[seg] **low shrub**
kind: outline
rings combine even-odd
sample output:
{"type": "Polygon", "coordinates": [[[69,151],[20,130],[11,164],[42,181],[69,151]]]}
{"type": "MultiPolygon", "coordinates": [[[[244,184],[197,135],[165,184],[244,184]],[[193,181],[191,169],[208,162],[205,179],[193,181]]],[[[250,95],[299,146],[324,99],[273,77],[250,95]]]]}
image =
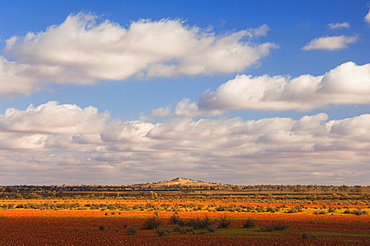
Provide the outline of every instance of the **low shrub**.
{"type": "Polygon", "coordinates": [[[156,233],[160,236],[164,236],[171,233],[171,230],[167,228],[163,228],[159,227],[155,229],[156,233]]]}
{"type": "Polygon", "coordinates": [[[138,231],[139,230],[135,227],[132,226],[128,228],[128,230],[127,234],[132,235],[136,235],[138,231]]]}
{"type": "Polygon", "coordinates": [[[318,210],[314,212],[313,213],[313,214],[318,215],[322,215],[327,213],[327,210],[318,210]]]}
{"type": "Polygon", "coordinates": [[[263,206],[259,205],[258,204],[255,210],[260,213],[262,212],[266,212],[265,208],[263,206]]]}
{"type": "Polygon", "coordinates": [[[215,232],[217,230],[217,226],[213,225],[215,224],[209,224],[211,225],[207,225],[207,227],[205,229],[209,232],[215,232]]]}
{"type": "Polygon", "coordinates": [[[185,223],[178,215],[174,214],[170,217],[170,223],[173,224],[181,226],[184,226],[185,224],[185,223]]]}
{"type": "Polygon", "coordinates": [[[145,223],[144,224],[143,229],[149,229],[147,230],[153,229],[157,229],[161,224],[161,222],[156,218],[158,217],[153,217],[148,219],[147,219],[145,223]]]}
{"type": "Polygon", "coordinates": [[[262,231],[266,231],[283,230],[287,228],[285,227],[287,227],[285,223],[278,221],[279,222],[274,222],[265,226],[261,228],[262,231]]]}
{"type": "Polygon", "coordinates": [[[276,208],[271,207],[273,206],[268,205],[266,208],[266,212],[272,212],[273,213],[278,211],[280,209],[276,208]]]}
{"type": "Polygon", "coordinates": [[[229,228],[231,224],[231,220],[229,218],[228,219],[226,215],[224,215],[220,217],[218,221],[219,221],[218,229],[219,228],[229,228]]]}
{"type": "Polygon", "coordinates": [[[293,207],[291,208],[290,209],[285,212],[287,213],[297,213],[298,211],[293,207]]]}
{"type": "Polygon", "coordinates": [[[194,228],[184,227],[181,227],[181,229],[180,227],[178,231],[182,234],[185,234],[189,232],[194,232],[194,228]]]}
{"type": "Polygon", "coordinates": [[[247,219],[243,226],[243,228],[251,228],[256,226],[255,219],[251,218],[247,219]]]}
{"type": "Polygon", "coordinates": [[[368,212],[364,210],[358,209],[354,209],[356,210],[352,210],[351,213],[351,214],[358,215],[368,215],[368,212]]]}
{"type": "Polygon", "coordinates": [[[351,214],[351,210],[347,209],[342,213],[347,214],[351,214]]]}
{"type": "Polygon", "coordinates": [[[208,226],[213,225],[213,222],[207,217],[203,218],[205,219],[195,218],[197,219],[191,219],[186,225],[194,228],[195,229],[204,229],[208,226]]]}

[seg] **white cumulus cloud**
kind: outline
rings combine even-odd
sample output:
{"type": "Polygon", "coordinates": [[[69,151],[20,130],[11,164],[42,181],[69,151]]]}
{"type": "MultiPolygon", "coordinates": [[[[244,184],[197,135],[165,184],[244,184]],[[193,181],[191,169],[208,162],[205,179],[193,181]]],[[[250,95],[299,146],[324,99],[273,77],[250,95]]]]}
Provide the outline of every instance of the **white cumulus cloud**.
{"type": "Polygon", "coordinates": [[[29,94],[36,89],[36,85],[37,79],[31,74],[35,74],[35,69],[30,67],[30,66],[9,61],[5,58],[0,56],[0,93],[4,95],[11,94],[15,92],[23,94],[29,94]]]}
{"type": "Polygon", "coordinates": [[[279,183],[285,179],[295,184],[307,176],[312,177],[306,182],[331,183],[348,183],[357,184],[367,182],[370,141],[370,115],[366,114],[340,120],[328,120],[328,114],[307,115],[297,120],[289,118],[266,118],[258,120],[243,120],[239,118],[223,119],[196,119],[179,117],[160,123],[150,123],[142,121],[122,121],[118,119],[110,119],[106,113],[98,113],[94,107],[81,108],[75,105],[61,104],[50,102],[36,107],[30,106],[27,110],[9,109],[0,116],[0,172],[6,172],[3,183],[26,180],[41,184],[61,182],[72,183],[82,179],[86,181],[115,184],[129,181],[131,175],[139,175],[167,175],[171,178],[180,172],[188,176],[198,173],[201,180],[209,176],[218,175],[224,179],[232,174],[233,182],[244,182],[246,175],[253,177],[260,173],[259,180],[253,179],[256,183],[279,183]],[[352,171],[355,164],[357,172],[352,171]],[[279,172],[283,168],[288,172],[279,172]],[[271,174],[265,172],[270,169],[271,174]],[[19,123],[13,126],[14,121],[19,123]]]}
{"type": "Polygon", "coordinates": [[[5,49],[7,55],[15,58],[11,62],[5,57],[0,57],[0,93],[19,93],[28,94],[45,84],[58,83],[92,84],[99,80],[122,80],[133,76],[144,77],[167,77],[179,75],[191,75],[221,73],[227,73],[241,71],[255,63],[268,54],[276,45],[271,43],[253,44],[252,39],[257,36],[265,35],[269,29],[267,25],[252,29],[247,29],[224,35],[219,35],[198,27],[188,27],[183,20],[162,19],[158,21],[144,20],[133,22],[126,28],[108,20],[98,22],[99,17],[89,14],[80,13],[76,15],[69,15],[62,24],[48,27],[45,31],[34,33],[29,33],[23,37],[14,36],[8,39],[5,49]],[[5,88],[10,82],[15,86],[5,88]]]}
{"type": "Polygon", "coordinates": [[[0,115],[0,131],[30,133],[56,133],[60,134],[85,133],[100,132],[110,115],[107,112],[103,113],[99,113],[97,109],[91,106],[83,109],[76,105],[65,104],[61,105],[54,101],[51,101],[36,107],[31,105],[25,110],[20,110],[13,108],[8,108],[5,112],[5,114],[0,115]]]}
{"type": "Polygon", "coordinates": [[[354,43],[358,40],[358,36],[346,36],[342,35],[340,36],[335,36],[323,37],[312,40],[312,41],[301,49],[306,50],[336,50],[343,49],[348,47],[347,44],[354,43]]]}
{"type": "Polygon", "coordinates": [[[205,91],[202,95],[198,103],[200,110],[217,110],[240,109],[279,110],[293,110],[304,111],[332,104],[339,104],[343,105],[356,104],[370,104],[370,64],[366,64],[361,66],[351,62],[347,62],[331,70],[327,73],[321,76],[304,75],[294,78],[287,76],[275,76],[271,77],[267,75],[253,77],[250,75],[239,75],[235,78],[223,84],[215,91],[205,91]]]}

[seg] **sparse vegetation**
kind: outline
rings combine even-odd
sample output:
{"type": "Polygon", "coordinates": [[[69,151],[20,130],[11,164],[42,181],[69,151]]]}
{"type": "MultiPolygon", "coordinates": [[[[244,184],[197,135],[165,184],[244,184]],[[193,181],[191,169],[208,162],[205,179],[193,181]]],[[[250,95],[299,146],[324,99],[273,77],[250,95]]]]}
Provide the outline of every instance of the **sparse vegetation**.
{"type": "Polygon", "coordinates": [[[347,209],[343,212],[346,214],[361,215],[367,215],[369,214],[368,211],[364,210],[360,209],[362,208],[359,208],[352,210],[347,209]]]}
{"type": "Polygon", "coordinates": [[[210,226],[213,226],[213,222],[206,216],[204,218],[200,218],[198,217],[195,219],[190,219],[190,220],[186,225],[194,228],[195,229],[204,229],[210,226]]]}
{"type": "Polygon", "coordinates": [[[131,190],[123,190],[119,187],[99,186],[64,187],[53,187],[51,193],[46,187],[36,188],[32,186],[3,188],[2,199],[0,203],[0,218],[10,218],[5,214],[1,216],[1,211],[8,212],[16,211],[29,213],[47,211],[63,212],[73,209],[75,214],[82,213],[90,213],[99,214],[103,219],[89,228],[73,227],[64,228],[64,230],[72,230],[80,234],[87,230],[101,231],[105,235],[118,235],[122,237],[130,235],[132,240],[138,233],[140,228],[146,231],[140,231],[140,235],[158,235],[164,240],[186,234],[185,238],[194,235],[204,234],[231,235],[268,234],[274,230],[273,234],[283,235],[290,237],[288,233],[295,229],[284,230],[295,226],[291,222],[287,223],[286,219],[315,214],[320,215],[315,222],[311,221],[306,223],[305,232],[300,232],[295,240],[315,239],[317,234],[308,228],[317,228],[321,230],[332,227],[337,227],[338,232],[343,225],[354,224],[353,219],[368,221],[368,215],[370,208],[368,187],[302,186],[233,186],[216,184],[203,187],[196,181],[192,182],[184,180],[193,186],[185,187],[175,186],[171,180],[166,187],[164,183],[139,185],[131,186],[131,190]],[[327,218],[341,216],[344,222],[334,224],[327,218]],[[113,225],[110,221],[118,221],[119,218],[120,224],[113,225]],[[265,218],[272,218],[269,222],[265,218]],[[260,213],[264,214],[261,220],[260,213]],[[329,214],[335,216],[324,216],[329,214]]]}
{"type": "Polygon", "coordinates": [[[128,232],[126,232],[130,235],[136,235],[138,231],[138,229],[136,227],[132,226],[131,226],[128,228],[128,232]]]}
{"type": "Polygon", "coordinates": [[[255,219],[250,218],[248,219],[247,219],[243,226],[243,228],[251,228],[256,226],[256,224],[255,219]]]}
{"type": "Polygon", "coordinates": [[[274,222],[273,222],[263,227],[261,227],[261,231],[265,231],[270,232],[268,231],[283,230],[287,228],[285,227],[287,227],[285,223],[278,221],[274,222]]]}
{"type": "Polygon", "coordinates": [[[231,224],[231,222],[229,218],[228,218],[225,214],[221,216],[218,220],[219,223],[218,228],[225,229],[225,228],[229,228],[231,224]]]}
{"type": "Polygon", "coordinates": [[[143,229],[147,229],[148,230],[153,229],[157,229],[161,224],[161,222],[156,218],[158,217],[154,217],[147,219],[145,223],[144,222],[144,226],[143,229]]]}
{"type": "Polygon", "coordinates": [[[159,227],[155,229],[155,232],[160,236],[164,236],[171,233],[171,230],[167,228],[165,228],[159,227]]]}
{"type": "Polygon", "coordinates": [[[174,214],[170,217],[170,223],[181,226],[184,226],[185,224],[184,220],[181,219],[178,215],[174,214]]]}
{"type": "Polygon", "coordinates": [[[185,227],[181,227],[178,231],[182,234],[185,234],[189,232],[194,232],[194,228],[185,227]]]}

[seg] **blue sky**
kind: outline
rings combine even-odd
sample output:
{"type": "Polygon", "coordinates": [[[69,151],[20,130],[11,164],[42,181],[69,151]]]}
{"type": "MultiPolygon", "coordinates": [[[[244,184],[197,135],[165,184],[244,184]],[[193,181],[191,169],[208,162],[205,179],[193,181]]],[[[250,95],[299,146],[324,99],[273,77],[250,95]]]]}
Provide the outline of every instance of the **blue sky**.
{"type": "Polygon", "coordinates": [[[370,18],[368,1],[212,1],[129,1],[15,1],[3,1],[0,13],[0,164],[0,184],[126,184],[167,180],[179,176],[213,182],[240,184],[331,184],[368,185],[370,138],[369,116],[370,92],[370,18]]]}

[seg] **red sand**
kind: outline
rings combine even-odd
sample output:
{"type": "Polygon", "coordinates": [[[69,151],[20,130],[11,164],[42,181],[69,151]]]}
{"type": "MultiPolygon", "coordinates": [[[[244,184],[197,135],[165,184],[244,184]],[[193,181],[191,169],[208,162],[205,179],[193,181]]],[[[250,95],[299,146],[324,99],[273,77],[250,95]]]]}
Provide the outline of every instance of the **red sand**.
{"type": "MultiPolygon", "coordinates": [[[[25,245],[29,246],[52,245],[63,245],[67,246],[78,245],[159,245],[259,245],[370,245],[370,216],[340,215],[315,215],[281,214],[237,213],[206,213],[208,217],[214,219],[224,215],[231,219],[231,228],[240,228],[247,218],[254,218],[258,227],[262,227],[275,221],[280,221],[286,224],[287,230],[270,232],[250,231],[246,233],[248,229],[221,229],[213,233],[209,233],[200,235],[172,233],[161,238],[152,230],[140,230],[147,219],[143,218],[132,218],[136,216],[153,216],[153,212],[123,212],[105,215],[105,212],[97,211],[57,211],[35,210],[16,210],[0,210],[0,245],[25,245]],[[136,235],[127,235],[127,228],[133,226],[140,229],[136,235]],[[310,237],[320,232],[333,233],[340,233],[343,235],[316,235],[316,239],[310,237]],[[302,239],[303,232],[309,235],[309,239],[302,239]],[[367,234],[367,236],[353,235],[348,234],[367,234]],[[99,226],[104,226],[104,230],[99,230],[99,226]]],[[[177,214],[186,221],[188,217],[205,217],[205,212],[182,212],[177,214]]],[[[160,219],[163,227],[173,227],[167,219],[160,219]]],[[[159,212],[159,217],[170,217],[173,212],[159,212]]]]}

